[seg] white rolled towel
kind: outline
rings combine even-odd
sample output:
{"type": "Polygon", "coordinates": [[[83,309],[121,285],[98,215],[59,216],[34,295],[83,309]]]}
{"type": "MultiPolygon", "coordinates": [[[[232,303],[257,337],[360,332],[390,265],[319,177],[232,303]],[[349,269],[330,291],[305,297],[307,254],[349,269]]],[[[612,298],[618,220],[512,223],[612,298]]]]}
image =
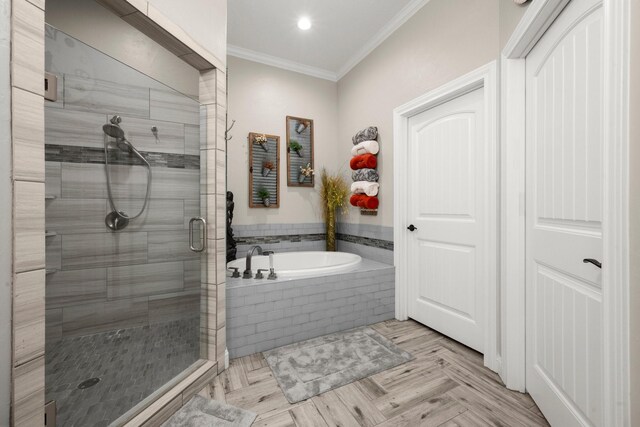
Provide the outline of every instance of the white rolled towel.
{"type": "Polygon", "coordinates": [[[351,184],[351,192],[355,194],[365,194],[371,197],[378,195],[379,188],[379,184],[376,182],[361,181],[357,181],[351,184]]]}
{"type": "Polygon", "coordinates": [[[369,141],[364,141],[354,146],[351,151],[352,155],[355,156],[363,154],[367,154],[367,153],[375,155],[379,152],[379,145],[377,141],[371,140],[367,140],[369,141]]]}

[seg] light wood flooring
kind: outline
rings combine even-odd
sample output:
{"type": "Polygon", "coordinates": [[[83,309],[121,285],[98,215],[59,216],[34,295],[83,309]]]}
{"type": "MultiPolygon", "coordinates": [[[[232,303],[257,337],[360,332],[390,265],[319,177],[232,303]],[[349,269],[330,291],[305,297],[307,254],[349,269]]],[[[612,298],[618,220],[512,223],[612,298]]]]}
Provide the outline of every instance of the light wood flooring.
{"type": "Polygon", "coordinates": [[[295,404],[288,404],[262,354],[256,354],[232,360],[228,369],[200,392],[200,394],[259,414],[253,426],[285,427],[292,426],[306,427],[347,426],[360,427],[389,426],[547,426],[548,424],[529,395],[506,390],[498,375],[483,367],[482,355],[432,330],[413,321],[402,322],[391,320],[374,325],[373,328],[403,349],[414,355],[415,359],[407,363],[295,404]]]}

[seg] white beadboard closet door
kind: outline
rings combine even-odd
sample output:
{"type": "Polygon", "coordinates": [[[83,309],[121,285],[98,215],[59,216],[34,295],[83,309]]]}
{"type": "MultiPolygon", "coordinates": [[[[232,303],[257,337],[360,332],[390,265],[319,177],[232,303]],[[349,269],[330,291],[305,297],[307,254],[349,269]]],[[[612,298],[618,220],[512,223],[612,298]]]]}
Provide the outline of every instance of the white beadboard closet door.
{"type": "Polygon", "coordinates": [[[487,155],[487,143],[484,131],[484,88],[480,88],[411,117],[408,124],[409,147],[409,219],[417,229],[413,230],[409,245],[408,298],[408,316],[482,353],[485,334],[484,318],[488,270],[485,265],[487,249],[485,208],[488,202],[487,155]]]}
{"type": "Polygon", "coordinates": [[[603,349],[602,270],[584,259],[602,260],[603,146],[603,10],[600,0],[572,0],[527,57],[527,304],[527,379],[527,389],[553,426],[603,426],[603,349]]]}

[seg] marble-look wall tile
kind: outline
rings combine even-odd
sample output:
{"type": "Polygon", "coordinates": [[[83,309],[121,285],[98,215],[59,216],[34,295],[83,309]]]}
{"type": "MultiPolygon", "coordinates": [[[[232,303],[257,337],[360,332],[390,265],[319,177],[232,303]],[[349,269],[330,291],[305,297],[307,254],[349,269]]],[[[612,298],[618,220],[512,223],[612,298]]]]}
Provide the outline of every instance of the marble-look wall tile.
{"type": "Polygon", "coordinates": [[[216,183],[215,181],[216,194],[222,195],[226,195],[226,154],[224,151],[216,150],[216,183]]]}
{"type": "Polygon", "coordinates": [[[16,181],[14,187],[14,271],[20,272],[44,268],[45,264],[45,245],[44,190],[44,183],[16,181]]]}
{"type": "Polygon", "coordinates": [[[216,239],[216,246],[215,244],[216,252],[216,284],[220,284],[225,283],[226,273],[226,239],[216,239]]]}
{"type": "Polygon", "coordinates": [[[44,96],[44,91],[43,75],[44,65],[44,10],[37,7],[25,0],[12,0],[12,50],[11,67],[12,85],[39,95],[44,96]]]}
{"type": "Polygon", "coordinates": [[[201,204],[199,200],[184,200],[184,229],[188,229],[189,222],[191,218],[199,217],[202,216],[201,204]]]}
{"type": "Polygon", "coordinates": [[[200,155],[200,135],[199,126],[189,125],[185,125],[184,129],[185,149],[185,154],[192,155],[200,155]]]}
{"type": "Polygon", "coordinates": [[[148,324],[148,298],[134,298],[89,304],[77,305],[63,309],[63,337],[87,335],[116,329],[143,326],[148,324]]]}
{"type": "MultiPolygon", "coordinates": [[[[148,201],[147,207],[140,217],[130,221],[126,229],[128,232],[135,231],[174,230],[183,228],[184,218],[184,200],[170,199],[155,199],[153,198],[148,201]]],[[[144,199],[116,199],[115,201],[119,210],[124,212],[128,215],[135,215],[139,212],[143,205],[144,199]]],[[[113,209],[107,200],[106,208],[109,212],[113,209]]],[[[103,229],[107,230],[104,226],[105,211],[102,215],[103,229]]]]}
{"type": "Polygon", "coordinates": [[[45,108],[45,144],[60,145],[79,146],[100,148],[104,148],[105,135],[101,127],[107,122],[107,115],[103,113],[98,113],[63,109],[45,108]]]}
{"type": "Polygon", "coordinates": [[[200,259],[193,259],[195,260],[184,261],[184,286],[185,290],[190,289],[200,289],[201,283],[201,271],[202,271],[200,259]]]}
{"type": "Polygon", "coordinates": [[[107,290],[109,300],[155,295],[174,292],[183,290],[184,285],[183,262],[177,262],[157,263],[115,267],[108,268],[107,290]]]}
{"type": "MultiPolygon", "coordinates": [[[[66,198],[90,199],[95,198],[108,198],[106,183],[105,166],[98,164],[61,163],[61,186],[62,196],[66,198]]],[[[120,165],[110,165],[112,190],[115,198],[121,197],[125,198],[138,196],[143,199],[146,191],[146,168],[120,165]]]]}
{"type": "Polygon", "coordinates": [[[216,286],[216,318],[217,316],[216,324],[216,328],[220,329],[226,325],[226,283],[221,283],[216,286]]]}
{"type": "Polygon", "coordinates": [[[199,183],[200,175],[199,170],[170,168],[155,168],[153,171],[152,198],[160,198],[165,199],[169,198],[178,199],[199,199],[199,183]]]}
{"type": "Polygon", "coordinates": [[[45,328],[46,344],[54,343],[62,339],[62,309],[47,309],[45,312],[45,328]]]}
{"type": "Polygon", "coordinates": [[[147,118],[149,117],[149,89],[141,87],[93,79],[86,79],[74,76],[65,75],[65,109],[86,111],[96,113],[110,113],[114,111],[133,116],[147,118]]]}
{"type": "Polygon", "coordinates": [[[226,194],[220,194],[215,196],[216,202],[216,212],[215,239],[224,239],[226,236],[226,226],[227,218],[226,220],[227,209],[226,194]]]}
{"type": "Polygon", "coordinates": [[[59,198],[46,201],[46,223],[45,225],[47,232],[56,232],[59,234],[70,234],[89,233],[106,232],[107,229],[104,222],[106,207],[108,203],[106,199],[70,199],[59,198]]]}
{"type": "Polygon", "coordinates": [[[119,233],[107,233],[72,235],[64,236],[62,243],[62,268],[67,269],[94,268],[147,263],[147,233],[143,232],[119,233]]]}
{"type": "Polygon", "coordinates": [[[41,356],[28,362],[13,368],[13,396],[12,415],[14,427],[27,427],[40,426],[43,424],[44,416],[45,393],[44,388],[45,367],[44,356],[41,356]]]}
{"type": "Polygon", "coordinates": [[[215,145],[216,149],[226,152],[226,142],[225,138],[226,126],[226,109],[218,105],[215,107],[216,111],[215,115],[216,125],[216,141],[215,145]]]}
{"type": "Polygon", "coordinates": [[[149,297],[149,323],[152,324],[179,320],[191,317],[198,317],[199,310],[200,294],[198,290],[186,292],[149,297]]]}
{"type": "MultiPolygon", "coordinates": [[[[122,115],[122,122],[120,125],[126,133],[127,138],[138,150],[152,152],[168,153],[185,154],[185,126],[181,123],[162,121],[155,119],[143,119],[132,117],[122,115]],[[151,131],[154,126],[158,129],[156,135],[151,131]]],[[[114,113],[109,115],[110,116],[121,113],[114,113]]]]}
{"type": "Polygon", "coordinates": [[[46,269],[60,270],[62,267],[62,251],[61,247],[62,241],[62,237],[58,235],[57,236],[47,237],[45,240],[46,266],[46,269]]]}
{"type": "Polygon", "coordinates": [[[21,89],[13,88],[12,93],[12,112],[13,162],[13,178],[18,179],[44,182],[45,178],[44,155],[44,125],[43,121],[44,105],[43,97],[21,89]]]}
{"type": "Polygon", "coordinates": [[[13,336],[14,364],[19,365],[44,354],[45,326],[44,312],[45,308],[45,269],[16,274],[14,282],[13,320],[14,330],[13,336]]]}
{"type": "MultiPolygon", "coordinates": [[[[61,167],[62,187],[62,196],[66,198],[107,198],[105,166],[98,164],[63,163],[61,167]]],[[[151,199],[199,199],[199,170],[195,169],[163,168],[152,168],[151,199]]],[[[132,198],[143,199],[146,193],[147,185],[147,173],[145,168],[140,166],[118,165],[110,165],[111,184],[114,197],[123,199],[132,198]]]]}
{"type": "Polygon", "coordinates": [[[175,91],[167,91],[152,89],[150,91],[150,118],[157,120],[170,121],[194,125],[199,125],[199,102],[186,97],[182,94],[175,91]]]}
{"type": "Polygon", "coordinates": [[[104,301],[107,296],[107,273],[105,268],[94,268],[90,269],[59,271],[47,275],[46,284],[46,305],[47,309],[52,309],[93,302],[104,301]]]}
{"type": "Polygon", "coordinates": [[[217,360],[216,341],[216,330],[202,327],[200,329],[200,346],[201,358],[211,360],[217,360]]]}
{"type": "Polygon", "coordinates": [[[226,109],[227,105],[227,99],[226,95],[227,91],[227,77],[226,73],[218,69],[216,72],[216,92],[217,94],[216,99],[216,103],[221,107],[226,109]]]}
{"type": "Polygon", "coordinates": [[[177,231],[161,231],[148,234],[148,262],[165,262],[183,260],[189,260],[195,258],[200,255],[194,252],[189,249],[188,234],[187,230],[181,230],[177,231]]]}
{"type": "Polygon", "coordinates": [[[61,197],[61,163],[57,162],[45,162],[45,194],[47,197],[52,196],[57,197],[61,197]]]}
{"type": "Polygon", "coordinates": [[[212,70],[206,71],[200,73],[199,82],[199,100],[201,104],[205,105],[212,104],[216,104],[217,86],[217,77],[218,71],[213,68],[212,70]]]}

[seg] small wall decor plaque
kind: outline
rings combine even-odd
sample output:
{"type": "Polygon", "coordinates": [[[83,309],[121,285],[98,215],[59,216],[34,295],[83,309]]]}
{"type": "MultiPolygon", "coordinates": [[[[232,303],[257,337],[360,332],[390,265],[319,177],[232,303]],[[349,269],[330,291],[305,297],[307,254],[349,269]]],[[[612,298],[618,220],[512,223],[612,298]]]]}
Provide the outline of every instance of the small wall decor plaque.
{"type": "Polygon", "coordinates": [[[280,138],[277,136],[258,133],[249,133],[248,139],[249,145],[249,208],[279,208],[279,182],[280,138]]]}
{"type": "Polygon", "coordinates": [[[313,120],[291,116],[287,116],[286,120],[287,138],[287,185],[299,187],[313,187],[315,183],[313,171],[314,167],[314,129],[313,120]]]}

